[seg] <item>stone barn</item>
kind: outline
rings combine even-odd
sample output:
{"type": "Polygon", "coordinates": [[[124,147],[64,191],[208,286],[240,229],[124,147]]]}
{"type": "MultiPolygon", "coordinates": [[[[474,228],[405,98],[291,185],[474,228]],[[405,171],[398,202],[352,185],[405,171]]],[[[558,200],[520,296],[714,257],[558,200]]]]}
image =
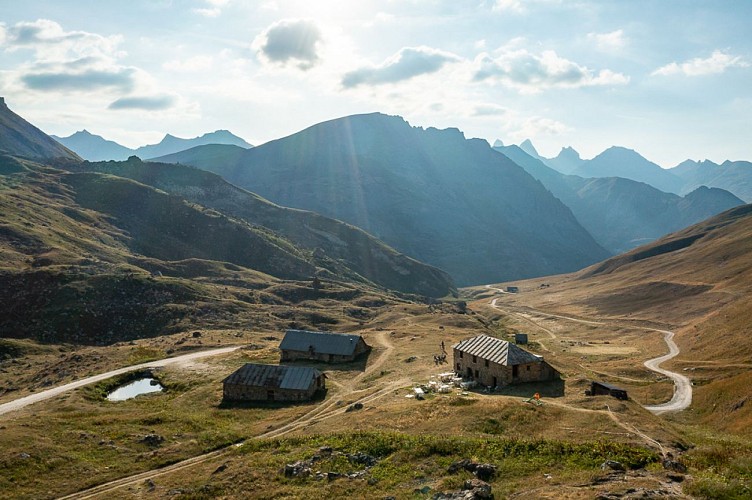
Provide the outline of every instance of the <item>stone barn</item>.
{"type": "Polygon", "coordinates": [[[325,390],[325,383],[326,375],[319,371],[309,367],[285,366],[247,363],[223,380],[223,400],[228,401],[299,401],[310,400],[318,390],[325,390]]]}
{"type": "Polygon", "coordinates": [[[317,332],[301,330],[288,330],[285,335],[280,345],[281,355],[281,361],[290,361],[304,359],[332,363],[353,361],[361,354],[369,352],[372,348],[358,335],[327,332],[317,332]]]}
{"type": "Polygon", "coordinates": [[[539,356],[531,353],[507,341],[485,335],[475,337],[464,340],[453,346],[454,370],[460,376],[472,379],[487,387],[502,387],[510,384],[547,381],[558,379],[561,374],[539,356]]]}

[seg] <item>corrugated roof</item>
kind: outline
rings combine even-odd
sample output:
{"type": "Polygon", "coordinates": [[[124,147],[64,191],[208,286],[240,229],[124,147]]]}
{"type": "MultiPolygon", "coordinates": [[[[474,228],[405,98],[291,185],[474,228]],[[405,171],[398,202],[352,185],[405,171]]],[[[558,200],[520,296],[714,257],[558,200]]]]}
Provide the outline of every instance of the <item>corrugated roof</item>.
{"type": "Polygon", "coordinates": [[[506,341],[485,335],[480,335],[475,337],[464,340],[453,346],[453,348],[470,355],[474,355],[485,360],[506,366],[525,364],[541,361],[541,358],[506,341]]]}
{"type": "Polygon", "coordinates": [[[316,378],[323,374],[319,371],[309,367],[304,367],[247,363],[222,381],[230,384],[245,385],[258,387],[288,389],[305,390],[309,388],[316,378]]]}
{"type": "Polygon", "coordinates": [[[362,338],[358,335],[345,334],[328,332],[316,332],[301,330],[288,330],[280,345],[280,350],[286,350],[308,352],[313,345],[314,352],[318,353],[340,355],[348,356],[354,353],[356,345],[362,338]]]}

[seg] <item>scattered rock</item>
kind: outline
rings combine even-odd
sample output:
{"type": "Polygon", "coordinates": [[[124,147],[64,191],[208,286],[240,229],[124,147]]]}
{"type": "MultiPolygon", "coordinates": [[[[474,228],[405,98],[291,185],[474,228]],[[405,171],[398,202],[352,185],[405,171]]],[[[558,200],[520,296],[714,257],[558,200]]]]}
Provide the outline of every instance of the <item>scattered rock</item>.
{"type": "Polygon", "coordinates": [[[493,499],[492,490],[490,484],[478,479],[470,479],[465,481],[462,489],[455,492],[444,492],[435,494],[432,498],[435,500],[477,500],[493,499]]]}
{"type": "Polygon", "coordinates": [[[179,489],[175,488],[168,491],[167,494],[168,496],[172,496],[181,495],[186,493],[186,490],[179,489]]]}
{"type": "Polygon", "coordinates": [[[415,356],[411,356],[406,359],[405,360],[406,363],[410,363],[415,361],[418,358],[415,356]]]}
{"type": "Polygon", "coordinates": [[[668,470],[681,473],[687,473],[687,467],[683,463],[673,460],[669,459],[665,459],[662,463],[663,467],[668,470]]]}
{"type": "Polygon", "coordinates": [[[601,470],[605,470],[609,469],[617,471],[625,471],[626,469],[624,465],[617,461],[609,460],[605,460],[601,465],[601,470]]]}
{"type": "Polygon", "coordinates": [[[455,462],[450,465],[448,469],[449,473],[453,474],[461,470],[465,470],[472,473],[482,480],[487,481],[495,476],[497,468],[491,464],[483,464],[474,462],[468,459],[464,459],[455,462]]]}
{"type": "Polygon", "coordinates": [[[363,465],[367,467],[373,467],[379,461],[374,457],[362,452],[356,452],[346,456],[351,463],[356,464],[363,465]]]}
{"type": "Polygon", "coordinates": [[[344,477],[344,474],[333,472],[326,472],[326,477],[328,481],[331,481],[344,477]]]}
{"type": "Polygon", "coordinates": [[[21,452],[18,457],[25,460],[31,458],[31,455],[25,452],[21,452]]]}
{"type": "Polygon", "coordinates": [[[144,436],[140,439],[139,443],[144,443],[150,446],[155,447],[161,445],[164,441],[164,437],[157,434],[149,434],[144,436]]]}
{"type": "Polygon", "coordinates": [[[299,461],[292,464],[286,464],[282,470],[285,477],[306,477],[310,475],[311,471],[310,467],[306,461],[299,461]]]}
{"type": "Polygon", "coordinates": [[[202,336],[201,332],[197,331],[195,331],[192,333],[192,337],[195,338],[200,338],[202,336]]]}
{"type": "Polygon", "coordinates": [[[146,486],[149,491],[153,491],[156,487],[156,486],[153,480],[149,478],[144,481],[144,485],[146,486]]]}
{"type": "Polygon", "coordinates": [[[318,453],[325,456],[331,455],[333,451],[332,447],[328,446],[323,446],[319,448],[318,453]]]}
{"type": "Polygon", "coordinates": [[[221,465],[212,473],[215,474],[220,473],[224,471],[228,468],[228,465],[226,463],[221,465]]]}
{"type": "Polygon", "coordinates": [[[349,412],[357,410],[361,410],[364,406],[362,403],[358,402],[350,406],[344,411],[349,412]]]}
{"type": "Polygon", "coordinates": [[[685,477],[684,475],[680,474],[667,474],[668,479],[672,481],[672,482],[676,482],[679,483],[684,481],[685,477]]]}

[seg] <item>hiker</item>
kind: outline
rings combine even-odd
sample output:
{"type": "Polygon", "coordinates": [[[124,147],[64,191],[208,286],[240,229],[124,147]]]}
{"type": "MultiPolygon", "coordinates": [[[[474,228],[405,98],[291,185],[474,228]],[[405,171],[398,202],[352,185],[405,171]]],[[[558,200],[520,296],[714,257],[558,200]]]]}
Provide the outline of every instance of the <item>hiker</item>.
{"type": "Polygon", "coordinates": [[[445,345],[443,339],[441,342],[441,351],[444,352],[445,352],[445,345]]]}

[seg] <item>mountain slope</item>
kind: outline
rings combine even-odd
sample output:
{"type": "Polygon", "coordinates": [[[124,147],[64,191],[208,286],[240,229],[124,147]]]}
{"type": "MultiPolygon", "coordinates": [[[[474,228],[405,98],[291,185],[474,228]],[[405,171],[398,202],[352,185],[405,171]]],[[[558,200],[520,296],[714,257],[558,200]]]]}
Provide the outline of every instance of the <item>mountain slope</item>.
{"type": "Polygon", "coordinates": [[[646,159],[634,151],[626,148],[613,146],[592,159],[584,161],[570,173],[584,177],[620,177],[646,183],[664,192],[677,193],[681,190],[682,180],[669,171],[646,159]]]}
{"type": "Polygon", "coordinates": [[[600,244],[612,252],[618,254],[736,206],[741,205],[743,201],[724,190],[701,187],[684,197],[661,191],[647,184],[617,177],[586,179],[578,176],[561,174],[533,158],[516,146],[495,148],[524,168],[570,208],[580,222],[600,244]]]}
{"type": "Polygon", "coordinates": [[[241,138],[234,135],[226,130],[218,130],[192,139],[186,139],[180,138],[167,134],[158,144],[142,146],[135,150],[135,154],[141,158],[146,159],[158,157],[189,149],[198,146],[210,144],[225,144],[238,146],[246,149],[254,147],[241,138]]]}
{"type": "Polygon", "coordinates": [[[107,140],[100,136],[92,134],[86,130],[81,130],[67,137],[63,137],[51,136],[56,140],[79,155],[83,159],[91,161],[114,160],[124,160],[134,154],[134,150],[121,145],[113,141],[107,140]]]}
{"type": "MultiPolygon", "coordinates": [[[[415,128],[400,118],[378,114],[352,116],[322,123],[288,137],[267,143],[247,151],[235,162],[194,161],[194,165],[218,173],[232,183],[258,193],[276,203],[315,211],[361,227],[398,250],[446,270],[459,282],[464,284],[525,277],[574,270],[608,255],[579,224],[569,210],[523,170],[491,149],[484,140],[468,140],[456,129],[443,130],[415,128]]],[[[186,163],[179,154],[173,159],[186,163]]]]}
{"type": "Polygon", "coordinates": [[[702,185],[726,189],[747,202],[752,202],[752,163],[747,161],[725,161],[720,165],[708,160],[697,162],[688,160],[669,170],[669,171],[683,180],[682,192],[688,192],[702,185]]]}
{"type": "Polygon", "coordinates": [[[238,161],[242,154],[247,148],[243,148],[238,146],[221,144],[210,144],[193,147],[189,149],[166,155],[150,159],[150,161],[165,163],[181,163],[189,165],[200,164],[234,163],[238,161]]]}
{"type": "Polygon", "coordinates": [[[4,98],[0,97],[0,153],[7,153],[34,159],[64,158],[77,160],[81,159],[77,155],[48,136],[43,132],[9,109],[5,102],[4,98]]]}
{"type": "MultiPolygon", "coordinates": [[[[256,228],[267,228],[310,255],[309,260],[332,276],[360,281],[364,279],[389,289],[410,293],[439,297],[455,293],[451,279],[443,271],[424,264],[395,251],[361,230],[347,224],[310,212],[277,206],[254,194],[231,185],[215,174],[185,166],[142,162],[136,157],[124,162],[84,163],[75,167],[67,166],[75,171],[105,173],[137,181],[219,212],[236,220],[244,221],[256,228]]],[[[225,240],[214,235],[211,239],[228,244],[225,240]]]]}

